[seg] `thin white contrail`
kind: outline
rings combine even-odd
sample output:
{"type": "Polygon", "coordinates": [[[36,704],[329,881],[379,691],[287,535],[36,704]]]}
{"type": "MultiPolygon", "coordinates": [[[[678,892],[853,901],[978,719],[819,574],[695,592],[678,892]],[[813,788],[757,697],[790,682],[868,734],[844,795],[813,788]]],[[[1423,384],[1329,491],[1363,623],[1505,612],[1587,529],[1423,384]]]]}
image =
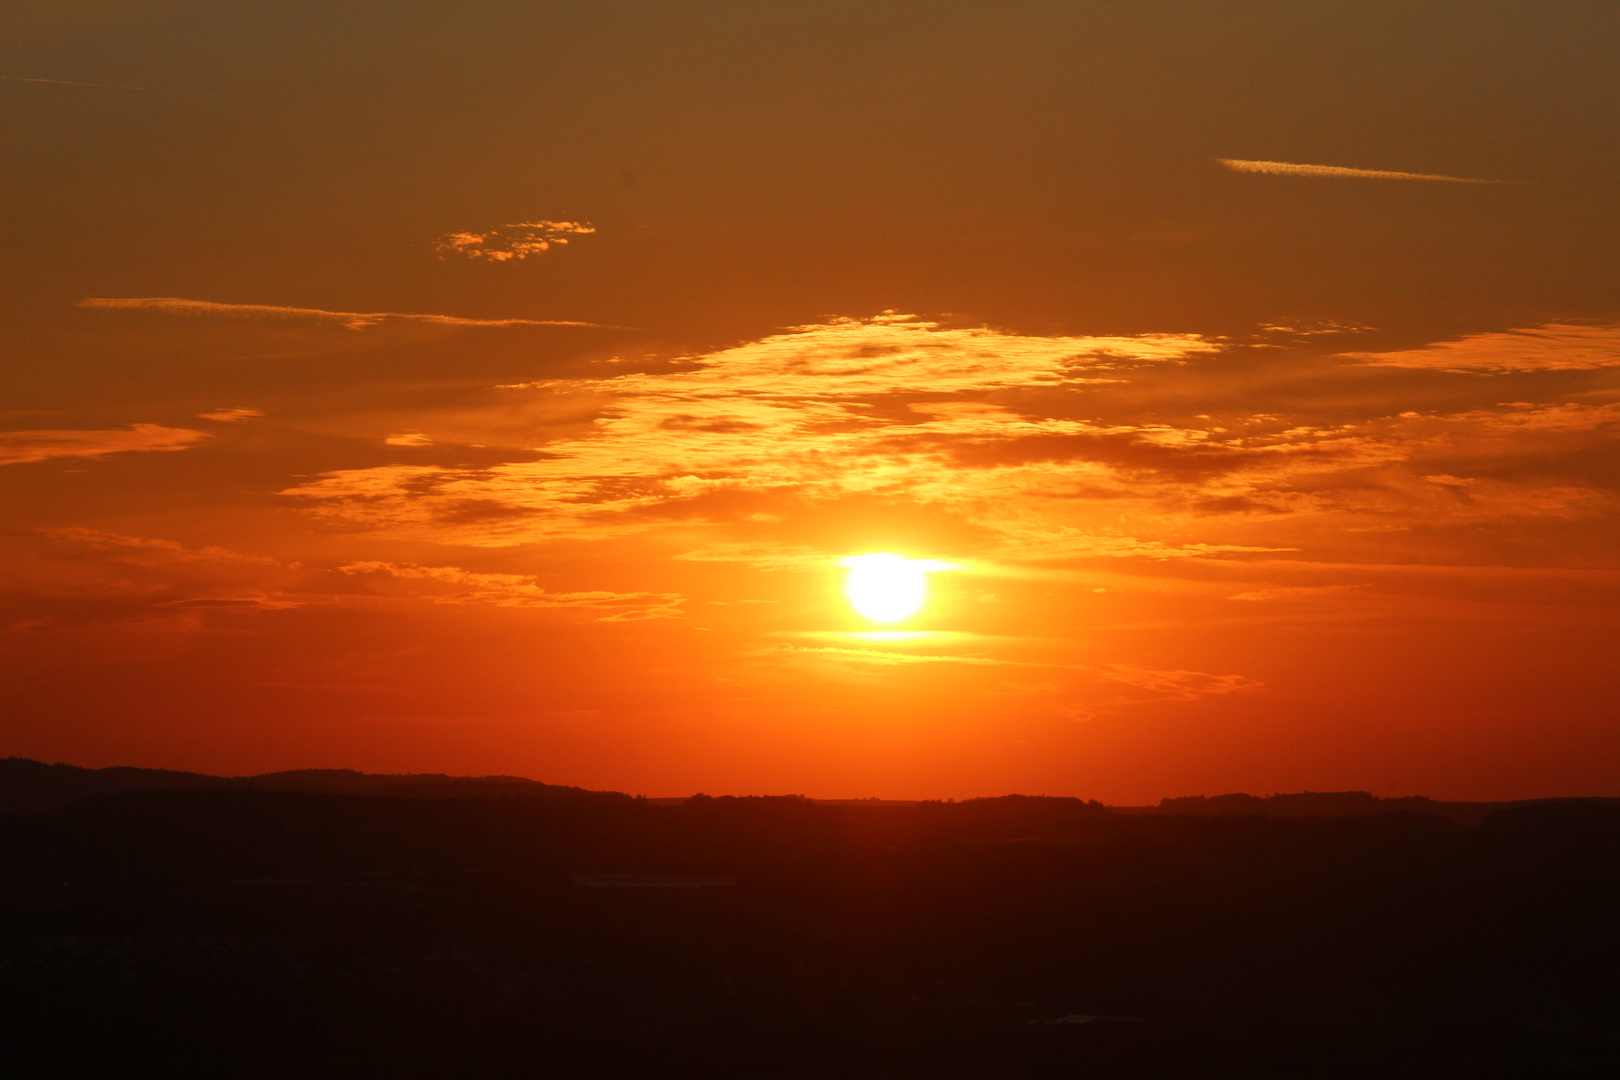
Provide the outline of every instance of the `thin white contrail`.
{"type": "Polygon", "coordinates": [[[1227,159],[1215,159],[1223,166],[1234,171],[1272,175],[1324,178],[1343,178],[1423,181],[1473,184],[1500,184],[1509,182],[1428,174],[1422,174],[1396,171],[1372,170],[1344,167],[1257,160],[1227,159]]]}
{"type": "Polygon", "coordinates": [[[0,80],[7,81],[41,84],[133,91],[144,91],[146,88],[108,84],[97,84],[60,80],[7,76],[0,75],[0,80]]]}

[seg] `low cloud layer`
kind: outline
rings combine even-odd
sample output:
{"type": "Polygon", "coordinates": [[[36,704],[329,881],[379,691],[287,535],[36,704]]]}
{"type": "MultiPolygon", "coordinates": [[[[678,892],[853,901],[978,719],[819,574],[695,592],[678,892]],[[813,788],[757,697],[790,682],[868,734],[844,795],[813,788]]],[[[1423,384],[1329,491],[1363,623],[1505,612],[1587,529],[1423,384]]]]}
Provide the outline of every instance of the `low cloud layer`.
{"type": "Polygon", "coordinates": [[[1604,443],[1616,430],[1616,404],[1523,402],[1367,416],[1324,424],[1272,412],[1087,418],[1088,401],[1176,365],[1196,363],[1213,373],[1222,344],[1193,336],[1031,337],[888,316],[810,326],[685,361],[686,370],[509,386],[504,392],[530,403],[559,395],[604,403],[590,431],[537,443],[542,459],[475,469],[397,464],[331,472],[287,490],[332,524],[385,537],[487,546],[622,536],[686,526],[684,559],[762,565],[815,562],[829,553],[769,539],[775,522],[859,501],[943,515],[973,538],[973,550],[941,552],[1014,562],[1045,559],[1198,559],[1295,548],[1302,528],[1366,530],[1590,516],[1613,502],[1604,488],[1577,477],[1524,482],[1514,462],[1604,443]]]}
{"type": "Polygon", "coordinates": [[[1164,448],[1207,439],[1207,434],[1160,425],[1121,428],[1092,422],[1026,415],[989,399],[998,394],[1080,392],[1088,385],[1113,384],[1135,367],[1178,363],[1217,351],[1217,344],[1189,335],[1030,338],[982,329],[954,329],[901,316],[811,326],[690,360],[690,370],[510,386],[511,395],[575,395],[609,402],[590,435],[547,443],[543,460],[473,471],[401,465],[334,473],[286,492],[315,502],[323,514],[359,525],[479,544],[518,544],[543,537],[602,536],[651,529],[672,513],[704,516],[729,500],[758,497],[821,501],[868,497],[947,506],[1016,544],[1166,550],[1166,545],[1087,535],[1046,521],[1020,519],[1020,499],[1059,496],[1077,477],[1066,446],[1092,438],[1164,448]],[[971,454],[1030,446],[1029,460],[969,466],[971,454]],[[483,520],[464,511],[477,506],[490,510],[483,520]]]}

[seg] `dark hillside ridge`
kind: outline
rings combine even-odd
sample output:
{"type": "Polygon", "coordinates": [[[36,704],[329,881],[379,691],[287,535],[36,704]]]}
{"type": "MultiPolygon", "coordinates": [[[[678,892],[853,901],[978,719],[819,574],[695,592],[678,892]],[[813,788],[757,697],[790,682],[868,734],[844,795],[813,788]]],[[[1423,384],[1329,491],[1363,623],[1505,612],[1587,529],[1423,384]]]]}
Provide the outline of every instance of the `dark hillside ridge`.
{"type": "MultiPolygon", "coordinates": [[[[239,790],[431,798],[468,797],[542,797],[586,793],[588,789],[511,776],[464,777],[441,774],[370,774],[348,769],[306,769],[239,777],[222,777],[192,772],[119,766],[97,769],[13,757],[0,760],[0,813],[51,813],[80,800],[131,791],[172,789],[239,790]]],[[[1366,816],[1405,811],[1436,815],[1463,825],[1473,825],[1495,810],[1563,800],[1539,799],[1502,802],[1442,802],[1419,796],[1380,798],[1363,791],[1278,794],[1261,797],[1242,793],[1164,798],[1155,806],[1104,807],[1092,800],[1082,804],[1090,809],[1125,815],[1166,815],[1207,817],[1256,816],[1288,818],[1366,816]]],[[[913,807],[930,803],[908,800],[860,799],[808,799],[816,805],[879,808],[913,807]]],[[[1015,799],[1040,798],[1050,806],[1082,799],[1010,796],[1015,799]]],[[[679,805],[685,797],[649,800],[659,805],[679,805]]]]}
{"type": "Polygon", "coordinates": [[[440,774],[368,774],[352,770],[298,770],[242,777],[221,777],[191,772],[121,766],[93,769],[13,757],[0,760],[0,813],[51,813],[79,800],[141,790],[243,790],[431,798],[477,796],[502,796],[541,797],[585,791],[581,788],[549,784],[512,776],[457,777],[440,774]]]}
{"type": "MultiPolygon", "coordinates": [[[[452,798],[254,789],[190,773],[193,786],[84,797],[56,813],[0,814],[0,1035],[17,1075],[326,1080],[1161,1080],[1595,1080],[1620,1074],[1620,799],[1556,800],[1493,811],[1472,827],[1411,810],[1331,815],[1122,813],[1074,798],[1011,796],[950,802],[821,804],[803,797],[694,797],[672,804],[611,793],[565,792],[452,798]]],[[[317,773],[292,782],[364,785],[375,778],[317,773]]],[[[53,776],[50,766],[9,763],[5,772],[53,776]]]]}
{"type": "Polygon", "coordinates": [[[1404,811],[1437,815],[1465,825],[1474,824],[1495,810],[1559,800],[1540,799],[1492,802],[1443,802],[1420,796],[1381,798],[1364,791],[1332,792],[1307,792],[1293,794],[1274,794],[1264,797],[1238,793],[1207,797],[1202,795],[1161,799],[1157,806],[1111,808],[1115,813],[1193,816],[1336,817],[1347,816],[1366,816],[1404,811]]]}

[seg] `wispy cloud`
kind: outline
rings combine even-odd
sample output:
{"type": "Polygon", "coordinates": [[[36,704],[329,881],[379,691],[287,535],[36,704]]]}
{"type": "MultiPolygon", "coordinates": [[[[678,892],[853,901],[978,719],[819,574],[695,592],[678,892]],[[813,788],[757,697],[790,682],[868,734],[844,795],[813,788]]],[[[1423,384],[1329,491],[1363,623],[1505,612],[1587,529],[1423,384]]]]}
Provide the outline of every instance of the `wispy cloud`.
{"type": "Polygon", "coordinates": [[[1337,584],[1321,586],[1281,586],[1249,591],[1232,595],[1226,599],[1253,602],[1265,602],[1306,600],[1334,596],[1350,589],[1366,587],[1364,585],[1337,584]]]}
{"type": "Polygon", "coordinates": [[[282,566],[277,560],[243,553],[220,547],[189,548],[177,542],[160,538],[139,537],[80,527],[67,527],[36,530],[41,534],[63,543],[118,553],[118,557],[146,563],[153,559],[191,563],[253,564],[267,566],[282,566]]]}
{"type": "Polygon", "coordinates": [[[79,527],[34,530],[51,542],[56,567],[71,567],[74,571],[42,575],[58,579],[57,595],[102,606],[113,620],[173,617],[185,611],[280,610],[317,604],[368,607],[393,601],[532,609],[575,609],[601,622],[623,622],[684,617],[686,598],[678,592],[593,590],[551,591],[530,575],[478,571],[373,559],[313,567],[299,561],[284,561],[216,546],[190,547],[173,540],[127,535],[79,527]]]}
{"type": "Polygon", "coordinates": [[[755,569],[772,571],[825,569],[829,564],[829,552],[803,545],[725,542],[720,542],[674,555],[673,559],[696,562],[739,563],[755,569]]]}
{"type": "Polygon", "coordinates": [[[129,91],[142,91],[146,88],[121,85],[107,84],[98,84],[73,81],[0,75],[0,81],[77,87],[129,91]]]}
{"type": "MultiPolygon", "coordinates": [[[[1190,701],[1201,697],[1264,689],[1264,682],[1239,674],[1218,675],[1194,670],[1162,669],[1123,663],[1097,665],[1044,662],[1032,659],[1009,659],[978,655],[900,652],[895,650],[830,646],[782,646],[777,653],[784,658],[858,670],[862,667],[893,668],[915,665],[952,664],[974,667],[1002,667],[1029,668],[1070,673],[1083,679],[1128,685],[1147,697],[1135,700],[1169,700],[1190,701]]],[[[1046,693],[1059,688],[1054,684],[1045,684],[1042,688],[1046,693]]],[[[1114,705],[1131,705],[1133,700],[1115,700],[1114,705]]]]}
{"type": "Polygon", "coordinates": [[[425,566],[369,560],[339,566],[340,572],[410,583],[412,594],[435,604],[488,604],[501,607],[602,609],[610,612],[597,621],[626,621],[683,616],[684,597],[677,593],[591,591],[552,593],[538,584],[534,576],[470,571],[459,567],[425,566]]]}
{"type": "Polygon", "coordinates": [[[1439,370],[1473,374],[1590,369],[1620,366],[1620,325],[1581,325],[1549,324],[1538,327],[1468,335],[1454,341],[1439,342],[1416,349],[1387,352],[1349,352],[1340,355],[1369,364],[1390,367],[1439,370]]]}
{"type": "Polygon", "coordinates": [[[1261,689],[1265,683],[1242,675],[1215,675],[1198,671],[1157,669],[1128,664],[1113,663],[1087,669],[1100,678],[1129,685],[1177,700],[1192,700],[1201,696],[1261,689]]]}
{"type": "Polygon", "coordinates": [[[1474,184],[1500,184],[1509,182],[1502,181],[1457,177],[1445,175],[1416,173],[1270,161],[1217,158],[1218,163],[1233,171],[1268,175],[1329,178],[1423,181],[1474,184]]]}
{"type": "Polygon", "coordinates": [[[126,430],[43,430],[0,432],[0,465],[38,461],[58,457],[85,457],[94,458],[113,453],[186,450],[209,437],[208,433],[187,429],[166,427],[154,424],[136,423],[126,430]]]}
{"type": "Polygon", "coordinates": [[[78,307],[97,310],[142,311],[186,316],[336,323],[357,331],[389,322],[400,322],[477,327],[541,326],[591,327],[617,329],[628,328],[575,320],[486,319],[430,314],[375,312],[370,313],[346,312],[272,305],[223,303],[179,298],[151,297],[147,298],[86,298],[78,302],[78,307]]]}
{"type": "Polygon", "coordinates": [[[782,646],[779,650],[783,655],[820,657],[841,661],[891,666],[919,664],[948,663],[975,666],[1020,666],[1051,667],[1060,665],[1029,663],[978,656],[904,653],[890,650],[868,649],[828,646],[782,646]]]}
{"type": "Polygon", "coordinates": [[[221,408],[212,412],[197,414],[198,418],[212,420],[218,422],[235,422],[250,419],[263,417],[265,414],[259,410],[248,408],[221,408]]]}
{"type": "Polygon", "coordinates": [[[307,606],[310,601],[280,596],[237,596],[233,597],[200,597],[166,601],[154,605],[160,608],[254,610],[283,610],[307,606]]]}
{"type": "Polygon", "coordinates": [[[434,246],[441,258],[460,257],[498,262],[520,260],[545,252],[556,246],[568,244],[571,237],[596,233],[595,226],[582,222],[539,220],[509,224],[480,232],[462,231],[449,233],[435,241],[434,246]]]}
{"type": "Polygon", "coordinates": [[[46,632],[93,625],[120,625],[183,631],[200,631],[217,616],[230,617],[232,613],[276,612],[331,602],[333,597],[311,592],[303,585],[308,573],[302,565],[216,546],[192,547],[167,539],[127,535],[80,527],[34,529],[48,544],[43,548],[16,552],[31,572],[25,577],[13,575],[13,581],[27,580],[26,589],[5,589],[12,607],[28,616],[12,628],[46,632]]]}

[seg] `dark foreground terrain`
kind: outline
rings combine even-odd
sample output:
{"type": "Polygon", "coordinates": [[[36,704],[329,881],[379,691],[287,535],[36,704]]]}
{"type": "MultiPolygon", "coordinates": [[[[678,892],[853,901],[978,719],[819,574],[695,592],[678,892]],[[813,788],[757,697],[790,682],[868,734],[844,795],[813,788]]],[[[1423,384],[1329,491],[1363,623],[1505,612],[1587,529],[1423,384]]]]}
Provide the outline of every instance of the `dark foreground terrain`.
{"type": "Polygon", "coordinates": [[[0,975],[7,1070],[14,1076],[847,1078],[1372,1077],[1620,1077],[1620,803],[1590,799],[1493,809],[1472,823],[1414,810],[1332,816],[1113,811],[1081,800],[1011,797],[955,803],[820,805],[800,798],[696,798],[672,804],[501,780],[499,789],[362,785],[353,793],[219,782],[92,792],[57,808],[0,815],[0,975]]]}

